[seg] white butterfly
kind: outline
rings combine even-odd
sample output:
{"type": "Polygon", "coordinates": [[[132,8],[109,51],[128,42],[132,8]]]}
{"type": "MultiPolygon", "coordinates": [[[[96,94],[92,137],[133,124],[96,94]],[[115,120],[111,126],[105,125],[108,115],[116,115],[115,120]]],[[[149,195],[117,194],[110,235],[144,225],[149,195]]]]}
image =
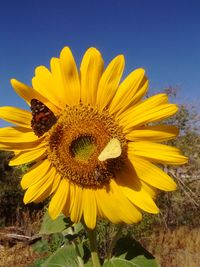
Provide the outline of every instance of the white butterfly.
{"type": "Polygon", "coordinates": [[[100,154],[98,158],[100,162],[101,161],[104,161],[108,159],[111,159],[116,158],[120,156],[122,151],[121,148],[121,146],[119,140],[116,138],[112,138],[108,143],[100,154]]]}

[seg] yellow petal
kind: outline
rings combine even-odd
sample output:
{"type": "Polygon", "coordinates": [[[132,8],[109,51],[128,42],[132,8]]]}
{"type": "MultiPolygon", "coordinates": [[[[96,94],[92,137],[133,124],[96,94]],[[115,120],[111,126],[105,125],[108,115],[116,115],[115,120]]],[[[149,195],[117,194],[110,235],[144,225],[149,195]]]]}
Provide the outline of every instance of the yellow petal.
{"type": "Polygon", "coordinates": [[[51,165],[50,161],[46,160],[43,161],[33,165],[29,170],[22,178],[21,183],[21,187],[24,189],[26,189],[31,186],[43,179],[45,179],[46,175],[49,170],[51,165]]]}
{"type": "Polygon", "coordinates": [[[57,190],[56,191],[50,202],[50,204],[48,210],[50,215],[52,219],[56,219],[63,209],[67,201],[69,193],[69,183],[67,179],[62,179],[57,190]]]}
{"type": "Polygon", "coordinates": [[[73,199],[71,197],[71,186],[72,186],[74,185],[69,183],[69,191],[67,200],[62,210],[62,212],[66,217],[70,217],[70,210],[71,202],[73,202],[73,199]]]}
{"type": "MultiPolygon", "coordinates": [[[[122,222],[119,213],[119,209],[116,208],[116,198],[114,198],[113,193],[112,195],[109,188],[107,192],[103,189],[101,190],[96,190],[95,194],[96,198],[97,205],[98,209],[98,214],[99,212],[100,217],[105,218],[112,222],[117,224],[122,222]]],[[[118,206],[119,208],[119,203],[118,206]]]]}
{"type": "Polygon", "coordinates": [[[42,139],[38,139],[37,141],[31,142],[18,142],[14,143],[6,142],[2,142],[0,145],[0,149],[6,151],[11,151],[16,152],[25,151],[23,152],[27,151],[39,149],[43,147],[44,148],[46,144],[42,139]]]}
{"type": "Polygon", "coordinates": [[[0,148],[1,150],[10,151],[15,151],[30,150],[34,150],[37,148],[43,147],[45,144],[44,139],[43,137],[39,138],[31,131],[29,129],[21,127],[6,127],[1,129],[0,130],[0,148]]]}
{"type": "Polygon", "coordinates": [[[172,191],[176,189],[176,184],[171,177],[170,177],[163,171],[159,168],[148,161],[139,157],[135,156],[130,156],[129,158],[135,170],[137,175],[140,179],[153,186],[159,189],[166,191],[172,191]]]}
{"type": "Polygon", "coordinates": [[[50,194],[54,193],[57,189],[60,183],[61,179],[61,177],[59,173],[57,172],[54,178],[53,185],[52,183],[52,188],[50,194]]]}
{"type": "MultiPolygon", "coordinates": [[[[33,77],[32,82],[33,87],[38,93],[42,95],[52,103],[59,109],[61,108],[61,109],[65,107],[65,103],[64,102],[60,97],[60,91],[61,83],[58,83],[58,80],[55,79],[58,77],[53,77],[52,73],[44,66],[40,66],[35,69],[35,77],[33,77]]],[[[51,61],[51,65],[55,75],[55,67],[53,63],[52,65],[52,63],[55,60],[51,61]]]]}
{"type": "Polygon", "coordinates": [[[118,112],[120,112],[117,114],[121,114],[121,112],[131,105],[132,105],[138,102],[146,93],[148,86],[148,81],[145,75],[145,70],[143,69],[137,69],[127,76],[127,78],[120,84],[118,89],[111,103],[109,108],[109,112],[112,114],[118,112]]]}
{"type": "Polygon", "coordinates": [[[86,189],[86,187],[83,191],[83,209],[84,221],[88,228],[93,229],[94,229],[96,225],[97,211],[96,199],[95,198],[95,193],[93,189],[86,189]]]}
{"type": "Polygon", "coordinates": [[[124,56],[120,55],[118,56],[112,60],[104,72],[100,80],[97,93],[97,99],[96,103],[99,108],[101,112],[105,107],[109,105],[110,102],[115,94],[119,84],[121,77],[123,73],[125,63],[124,60],[124,56]]]}
{"type": "Polygon", "coordinates": [[[46,152],[46,147],[43,147],[39,148],[34,149],[36,150],[26,151],[15,153],[15,156],[10,160],[9,165],[9,166],[13,166],[20,165],[31,162],[37,160],[38,160],[44,156],[46,152]]]}
{"type": "Polygon", "coordinates": [[[36,183],[29,187],[25,193],[24,198],[23,200],[25,204],[35,201],[35,202],[39,202],[39,200],[47,198],[50,194],[52,186],[56,172],[54,168],[50,168],[48,172],[36,183]]]}
{"type": "Polygon", "coordinates": [[[118,124],[123,125],[124,129],[123,130],[124,133],[130,133],[133,129],[142,125],[144,125],[147,123],[157,122],[165,119],[170,117],[175,114],[178,110],[178,109],[177,105],[173,104],[168,104],[164,105],[161,105],[157,107],[151,109],[151,108],[147,111],[140,111],[140,115],[139,113],[135,114],[134,111],[131,115],[127,116],[127,118],[126,122],[121,123],[121,120],[118,124]]]}
{"type": "Polygon", "coordinates": [[[55,178],[56,177],[58,176],[55,174],[56,175],[52,176],[53,181],[51,182],[50,183],[49,187],[41,194],[38,196],[37,197],[37,198],[33,200],[35,202],[33,203],[38,203],[42,202],[51,195],[53,191],[52,190],[54,184],[55,178]]]}
{"type": "Polygon", "coordinates": [[[119,120],[119,124],[125,129],[123,129],[124,133],[130,132],[134,127],[146,124],[146,123],[158,121],[166,118],[171,116],[172,115],[178,111],[177,106],[173,104],[166,104],[168,101],[168,96],[165,94],[160,94],[153,96],[133,107],[124,112],[117,118],[115,119],[119,120]]]}
{"type": "MultiPolygon", "coordinates": [[[[78,223],[80,220],[82,216],[83,212],[83,188],[80,187],[76,185],[74,185],[73,190],[74,190],[73,194],[74,196],[72,204],[70,208],[70,217],[72,222],[78,223]]],[[[70,186],[70,191],[72,188],[72,186],[70,186]]]]}
{"type": "Polygon", "coordinates": [[[147,111],[151,108],[154,108],[158,106],[163,105],[168,103],[168,95],[161,93],[162,94],[157,94],[146,99],[141,102],[140,102],[136,105],[135,105],[124,112],[119,116],[119,119],[123,121],[126,117],[130,115],[134,112],[136,114],[140,113],[142,109],[142,111],[147,111]]]}
{"type": "Polygon", "coordinates": [[[140,180],[143,189],[150,195],[153,200],[155,199],[158,193],[158,190],[154,187],[153,187],[145,182],[141,180],[141,182],[140,180]]]}
{"type": "Polygon", "coordinates": [[[117,184],[126,196],[132,203],[140,208],[145,211],[151,213],[158,213],[159,211],[156,205],[149,194],[145,191],[136,174],[132,166],[130,165],[126,165],[124,169],[117,173],[117,177],[116,182],[117,184]]]}
{"type": "Polygon", "coordinates": [[[90,104],[95,105],[96,101],[96,95],[99,81],[101,77],[103,71],[104,63],[101,55],[99,51],[91,46],[86,52],[82,60],[81,67],[80,66],[81,80],[81,100],[85,105],[90,104]]]}
{"type": "Polygon", "coordinates": [[[159,125],[155,126],[147,126],[141,127],[138,129],[134,130],[130,132],[126,135],[126,139],[130,140],[131,141],[143,141],[160,142],[172,139],[176,137],[178,135],[179,131],[177,127],[170,125],[159,125]]]}
{"type": "Polygon", "coordinates": [[[71,106],[76,105],[78,105],[80,102],[80,83],[79,76],[74,58],[71,51],[68,47],[64,47],[61,52],[60,57],[62,71],[63,73],[64,81],[66,89],[66,95],[67,105],[71,106]]]}
{"type": "Polygon", "coordinates": [[[149,159],[152,162],[154,162],[166,164],[178,165],[187,163],[188,161],[187,157],[182,156],[179,149],[169,146],[161,144],[149,142],[142,141],[140,142],[129,142],[128,145],[128,153],[129,157],[134,156],[138,156],[149,159]]]}
{"type": "Polygon", "coordinates": [[[64,108],[69,104],[68,101],[68,94],[67,90],[68,84],[67,86],[66,82],[63,69],[61,64],[61,60],[57,58],[52,58],[51,61],[50,65],[51,67],[52,77],[54,81],[55,88],[57,96],[59,99],[60,105],[64,108]]]}
{"type": "Polygon", "coordinates": [[[15,143],[19,142],[20,143],[27,142],[31,142],[38,141],[38,137],[33,133],[32,129],[28,129],[23,127],[6,127],[0,129],[0,142],[5,143],[15,143]]]}
{"type": "Polygon", "coordinates": [[[60,113],[60,109],[59,109],[43,96],[35,90],[34,89],[19,81],[15,79],[11,79],[11,84],[14,89],[15,89],[16,93],[20,96],[21,96],[29,105],[32,99],[36,99],[40,101],[48,107],[54,114],[58,114],[60,113]]]}
{"type": "Polygon", "coordinates": [[[119,223],[123,222],[129,224],[138,222],[142,219],[141,214],[137,208],[133,205],[131,203],[128,199],[122,192],[114,180],[111,180],[110,185],[105,188],[99,189],[95,191],[96,200],[97,204],[98,212],[101,217],[106,218],[112,222],[115,223],[119,223]]]}
{"type": "Polygon", "coordinates": [[[14,107],[4,106],[5,107],[0,107],[0,118],[7,121],[20,126],[28,128],[31,128],[31,122],[32,116],[31,112],[18,108],[14,107]]]}

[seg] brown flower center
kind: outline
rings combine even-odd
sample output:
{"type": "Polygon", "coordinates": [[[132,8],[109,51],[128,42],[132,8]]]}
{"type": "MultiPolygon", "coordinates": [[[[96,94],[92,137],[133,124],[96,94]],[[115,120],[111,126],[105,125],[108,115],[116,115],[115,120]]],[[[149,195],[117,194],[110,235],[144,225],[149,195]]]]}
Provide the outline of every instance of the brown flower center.
{"type": "Polygon", "coordinates": [[[109,183],[110,179],[114,178],[117,170],[122,166],[127,154],[127,146],[126,141],[121,129],[111,116],[106,111],[98,112],[97,109],[87,106],[79,105],[81,106],[68,107],[64,110],[54,126],[49,131],[47,135],[48,141],[48,146],[47,150],[48,158],[63,178],[65,178],[78,185],[84,187],[92,187],[96,188],[101,187],[109,183]],[[120,143],[122,151],[121,155],[117,158],[103,161],[99,161],[98,157],[108,143],[113,138],[117,138],[120,143]]]}

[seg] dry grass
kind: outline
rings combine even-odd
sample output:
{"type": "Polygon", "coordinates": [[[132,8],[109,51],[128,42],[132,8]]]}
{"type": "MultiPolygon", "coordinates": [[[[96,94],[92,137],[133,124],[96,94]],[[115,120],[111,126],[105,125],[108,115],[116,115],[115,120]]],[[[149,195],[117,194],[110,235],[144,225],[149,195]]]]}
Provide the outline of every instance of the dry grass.
{"type": "Polygon", "coordinates": [[[12,267],[10,266],[17,267],[26,267],[35,260],[38,256],[32,251],[31,247],[21,243],[18,243],[12,247],[4,246],[0,246],[0,267],[12,267]]]}
{"type": "Polygon", "coordinates": [[[192,229],[187,228],[189,227],[182,227],[172,230],[168,229],[164,230],[160,230],[156,233],[154,233],[148,238],[142,240],[143,245],[153,254],[160,263],[162,267],[200,267],[200,228],[192,229]]]}
{"type": "Polygon", "coordinates": [[[26,267],[30,265],[35,259],[39,257],[36,253],[34,253],[31,247],[28,243],[19,241],[19,240],[10,237],[7,235],[12,234],[21,235],[29,237],[33,236],[38,233],[41,221],[42,212],[34,212],[31,214],[28,210],[22,213],[18,213],[17,219],[14,224],[15,226],[0,228],[0,267],[26,267]]]}

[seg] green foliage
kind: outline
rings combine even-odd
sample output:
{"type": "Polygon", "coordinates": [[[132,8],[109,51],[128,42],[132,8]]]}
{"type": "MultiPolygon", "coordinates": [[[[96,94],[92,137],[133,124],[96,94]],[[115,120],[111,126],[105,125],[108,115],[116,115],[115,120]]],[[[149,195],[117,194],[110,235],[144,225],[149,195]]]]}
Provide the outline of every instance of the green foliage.
{"type": "Polygon", "coordinates": [[[72,222],[62,214],[61,214],[54,220],[51,219],[48,213],[48,211],[46,211],[45,216],[44,214],[43,220],[40,231],[40,234],[49,234],[61,232],[65,230],[67,228],[72,225],[72,222]]]}
{"type": "Polygon", "coordinates": [[[159,215],[144,213],[143,214],[143,218],[141,222],[136,225],[132,225],[128,226],[128,225],[126,226],[123,232],[124,234],[124,236],[133,236],[137,239],[138,238],[145,237],[151,235],[152,231],[154,231],[154,227],[158,222],[160,219],[159,220],[159,215]]]}
{"type": "Polygon", "coordinates": [[[23,216],[23,212],[28,211],[35,213],[35,211],[43,209],[44,204],[37,204],[32,203],[26,206],[24,205],[23,201],[23,197],[24,193],[20,186],[20,182],[21,178],[30,166],[26,165],[22,165],[17,167],[9,167],[9,161],[12,157],[14,153],[8,152],[0,151],[0,226],[5,226],[15,224],[20,224],[23,216]]]}
{"type": "Polygon", "coordinates": [[[53,253],[62,245],[63,245],[64,241],[64,237],[63,237],[62,233],[57,233],[55,234],[54,234],[43,236],[43,239],[35,243],[33,246],[34,251],[39,253],[41,254],[48,253],[46,254],[53,253]]]}
{"type": "MultiPolygon", "coordinates": [[[[34,264],[30,267],[34,267],[41,266],[38,264],[42,263],[42,266],[81,266],[92,267],[88,242],[84,235],[82,235],[83,229],[81,224],[72,225],[70,221],[66,221],[66,218],[61,214],[58,219],[52,221],[47,212],[44,216],[40,233],[45,233],[42,239],[34,245],[34,251],[44,256],[42,260],[36,260],[34,264]],[[61,232],[55,234],[59,229],[61,232]]],[[[135,264],[139,267],[143,267],[147,266],[154,267],[158,266],[153,256],[147,251],[135,240],[131,236],[119,239],[114,247],[111,259],[109,261],[107,258],[110,242],[107,243],[107,248],[101,254],[101,260],[102,266],[131,266],[130,263],[135,264]]],[[[97,233],[98,238],[97,242],[102,249],[103,246],[103,240],[111,241],[116,233],[116,227],[117,227],[106,221],[102,220],[98,223],[97,233]]],[[[126,227],[123,235],[128,234],[126,227]]]]}
{"type": "MultiPolygon", "coordinates": [[[[43,236],[41,240],[34,244],[33,247],[34,251],[38,253],[43,257],[42,262],[43,266],[55,266],[54,263],[61,264],[60,266],[79,266],[77,265],[72,265],[77,263],[77,252],[72,245],[73,242],[77,242],[80,244],[82,243],[82,239],[79,234],[83,228],[81,224],[74,225],[71,221],[62,214],[56,219],[52,220],[47,211],[44,215],[43,220],[41,227],[40,232],[43,236]],[[67,257],[67,261],[63,253],[67,251],[69,254],[67,257]]],[[[36,260],[31,267],[41,266],[39,265],[41,260],[36,260]]],[[[86,247],[82,250],[86,252],[86,247]]]]}
{"type": "Polygon", "coordinates": [[[131,260],[126,260],[122,258],[113,258],[109,261],[107,261],[104,265],[103,263],[103,267],[137,267],[156,267],[160,266],[156,263],[156,261],[152,259],[148,259],[143,256],[137,256],[137,257],[131,260]]]}
{"type": "MultiPolygon", "coordinates": [[[[108,221],[106,220],[99,220],[97,226],[97,239],[99,255],[102,260],[106,257],[107,254],[112,240],[118,230],[119,225],[114,225],[108,221]]],[[[139,224],[135,225],[124,225],[123,229],[122,230],[121,237],[137,238],[141,238],[141,237],[150,235],[152,233],[154,224],[156,223],[158,219],[158,215],[154,215],[145,213],[143,215],[143,219],[139,224]]]]}
{"type": "MultiPolygon", "coordinates": [[[[35,251],[44,255],[46,254],[47,256],[41,260],[36,260],[34,264],[29,267],[43,266],[44,267],[50,267],[63,266],[61,267],[69,266],[74,267],[81,266],[91,267],[93,266],[91,261],[90,254],[87,247],[81,242],[73,241],[69,242],[67,237],[60,238],[58,234],[49,235],[50,240],[46,239],[38,242],[34,245],[35,251]],[[60,241],[53,246],[54,250],[51,249],[55,241],[60,241]]],[[[150,267],[159,267],[153,256],[146,250],[141,246],[141,244],[134,239],[130,237],[119,238],[114,248],[113,255],[110,260],[104,259],[101,261],[103,266],[107,267],[112,266],[127,266],[150,267]]],[[[74,233],[76,236],[77,232],[74,233]]]]}
{"type": "Polygon", "coordinates": [[[22,207],[22,198],[23,194],[21,189],[20,188],[20,178],[23,172],[21,168],[11,168],[8,164],[12,156],[12,153],[0,151],[0,226],[5,225],[10,223],[16,219],[15,217],[17,205],[21,205],[22,207]]]}
{"type": "Polygon", "coordinates": [[[155,260],[152,254],[150,254],[147,250],[142,247],[140,243],[135,240],[136,239],[124,237],[119,239],[118,240],[115,247],[114,251],[114,255],[109,264],[109,260],[106,264],[102,265],[107,267],[112,266],[117,266],[115,267],[122,266],[134,266],[134,264],[139,267],[158,267],[158,265],[155,260]]]}
{"type": "MultiPolygon", "coordinates": [[[[82,266],[84,265],[80,265],[80,261],[82,262],[81,256],[77,255],[77,252],[74,246],[73,245],[69,245],[58,249],[58,250],[47,259],[43,265],[43,267],[56,267],[60,266],[65,267],[75,267],[82,266]]],[[[81,249],[80,247],[79,249],[81,249]]]]}

